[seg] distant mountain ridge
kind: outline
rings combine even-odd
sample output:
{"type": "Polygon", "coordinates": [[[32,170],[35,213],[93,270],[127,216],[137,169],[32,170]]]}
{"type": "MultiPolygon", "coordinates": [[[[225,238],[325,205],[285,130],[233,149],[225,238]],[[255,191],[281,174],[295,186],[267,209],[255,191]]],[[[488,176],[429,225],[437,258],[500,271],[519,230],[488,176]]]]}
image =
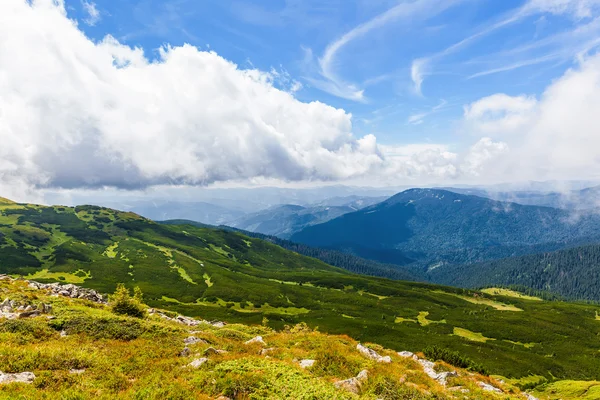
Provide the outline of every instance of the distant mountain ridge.
{"type": "Polygon", "coordinates": [[[572,300],[589,300],[600,301],[600,244],[594,244],[557,251],[541,253],[503,259],[468,265],[449,265],[431,271],[428,278],[434,282],[456,286],[478,288],[493,285],[500,285],[504,286],[515,285],[527,287],[532,289],[548,291],[572,300]]]}
{"type": "Polygon", "coordinates": [[[568,247],[573,243],[600,239],[600,216],[592,213],[575,216],[569,211],[546,207],[532,206],[503,202],[436,189],[411,189],[400,193],[379,204],[337,218],[325,223],[308,227],[292,236],[291,240],[312,246],[336,249],[381,262],[403,264],[410,258],[431,265],[438,263],[470,263],[543,251],[550,251],[568,247]]]}

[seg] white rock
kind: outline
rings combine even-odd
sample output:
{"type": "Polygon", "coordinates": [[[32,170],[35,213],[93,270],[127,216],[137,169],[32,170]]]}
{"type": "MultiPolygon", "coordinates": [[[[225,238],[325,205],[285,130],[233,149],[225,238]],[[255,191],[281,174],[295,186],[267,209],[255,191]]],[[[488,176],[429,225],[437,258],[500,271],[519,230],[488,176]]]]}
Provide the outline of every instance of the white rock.
{"type": "Polygon", "coordinates": [[[303,359],[305,360],[301,360],[300,363],[299,362],[301,368],[309,368],[313,366],[315,364],[316,360],[308,359],[303,359]]]}
{"type": "Polygon", "coordinates": [[[31,383],[35,380],[35,375],[31,372],[25,372],[19,373],[7,374],[0,372],[0,384],[7,384],[15,382],[26,383],[31,383]]]}
{"type": "Polygon", "coordinates": [[[188,345],[193,344],[195,344],[201,342],[206,342],[194,336],[191,336],[184,339],[184,343],[188,345]]]}
{"type": "Polygon", "coordinates": [[[478,384],[483,390],[488,391],[499,393],[503,393],[503,391],[489,384],[482,382],[478,382],[478,384]]]}
{"type": "Polygon", "coordinates": [[[397,353],[400,357],[407,358],[412,358],[413,360],[417,360],[418,358],[415,354],[409,351],[403,351],[397,353]]]}
{"type": "Polygon", "coordinates": [[[73,374],[78,374],[76,375],[82,374],[87,370],[83,369],[72,369],[68,371],[70,372],[68,373],[73,374]]]}
{"type": "Polygon", "coordinates": [[[368,379],[368,372],[365,370],[363,370],[355,377],[335,382],[334,385],[339,388],[344,389],[350,392],[355,394],[359,394],[362,384],[362,383],[368,379]]]}
{"type": "Polygon", "coordinates": [[[188,365],[194,368],[197,368],[201,366],[209,360],[206,358],[198,358],[200,359],[195,359],[188,365]]]}
{"type": "Polygon", "coordinates": [[[266,343],[263,339],[262,336],[257,336],[245,342],[246,345],[258,343],[262,345],[266,345],[266,343]]]}
{"type": "Polygon", "coordinates": [[[357,350],[362,354],[367,357],[378,362],[389,363],[391,363],[391,357],[387,356],[383,357],[373,350],[368,348],[364,346],[359,343],[357,346],[357,350]]]}

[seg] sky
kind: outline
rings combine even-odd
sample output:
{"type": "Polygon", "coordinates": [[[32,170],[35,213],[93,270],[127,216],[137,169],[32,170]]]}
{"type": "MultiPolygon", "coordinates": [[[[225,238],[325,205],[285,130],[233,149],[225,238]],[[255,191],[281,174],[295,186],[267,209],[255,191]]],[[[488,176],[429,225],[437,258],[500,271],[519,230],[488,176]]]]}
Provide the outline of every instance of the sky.
{"type": "Polygon", "coordinates": [[[485,184],[510,181],[595,179],[600,178],[600,0],[69,0],[4,0],[0,2],[0,194],[21,200],[33,198],[44,191],[147,190],[174,185],[178,187],[349,184],[381,186],[444,184],[485,184]]]}

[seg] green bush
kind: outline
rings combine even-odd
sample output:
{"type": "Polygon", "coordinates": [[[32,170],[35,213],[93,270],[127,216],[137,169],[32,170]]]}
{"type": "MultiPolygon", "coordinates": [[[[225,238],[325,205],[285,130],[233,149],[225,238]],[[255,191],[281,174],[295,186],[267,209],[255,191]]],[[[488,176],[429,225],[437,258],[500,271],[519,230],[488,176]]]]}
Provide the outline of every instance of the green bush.
{"type": "Polygon", "coordinates": [[[443,361],[456,367],[467,369],[471,371],[487,375],[488,373],[485,368],[485,367],[462,355],[458,352],[435,346],[431,346],[426,348],[423,352],[428,359],[435,361],[443,361]]]}
{"type": "Polygon", "coordinates": [[[142,298],[143,296],[141,291],[138,286],[134,290],[134,295],[132,298],[129,291],[123,284],[118,284],[115,293],[110,296],[110,306],[112,311],[117,314],[130,316],[138,318],[144,318],[146,315],[146,309],[142,302],[142,298]]]}

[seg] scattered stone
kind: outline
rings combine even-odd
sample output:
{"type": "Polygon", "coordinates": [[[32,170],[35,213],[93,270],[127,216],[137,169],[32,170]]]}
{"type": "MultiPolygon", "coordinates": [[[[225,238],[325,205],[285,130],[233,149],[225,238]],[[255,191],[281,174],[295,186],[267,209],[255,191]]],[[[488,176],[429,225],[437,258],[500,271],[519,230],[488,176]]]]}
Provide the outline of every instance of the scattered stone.
{"type": "Polygon", "coordinates": [[[67,337],[68,335],[66,331],[65,330],[61,330],[60,333],[60,337],[67,337]]]}
{"type": "Polygon", "coordinates": [[[76,375],[82,374],[87,370],[83,369],[70,369],[69,372],[71,374],[78,374],[76,375]]]}
{"type": "Polygon", "coordinates": [[[27,372],[7,374],[0,372],[0,384],[7,384],[15,382],[24,383],[31,383],[35,380],[35,375],[31,372],[27,372]]]}
{"type": "Polygon", "coordinates": [[[363,370],[355,377],[335,382],[334,385],[339,388],[344,389],[350,392],[355,394],[359,394],[363,382],[365,382],[368,378],[368,370],[363,370]]]}
{"type": "Polygon", "coordinates": [[[265,349],[261,349],[260,354],[261,355],[265,355],[275,350],[275,348],[267,348],[265,349]]]}
{"type": "Polygon", "coordinates": [[[451,377],[457,377],[458,373],[456,371],[446,372],[437,373],[434,368],[436,363],[423,359],[417,360],[422,366],[425,373],[430,377],[438,382],[444,386],[447,384],[447,379],[451,377]]]}
{"type": "Polygon", "coordinates": [[[204,355],[208,355],[223,354],[227,353],[227,351],[219,349],[215,349],[214,347],[209,347],[204,351],[204,355]]]}
{"type": "Polygon", "coordinates": [[[409,351],[403,351],[396,353],[401,357],[406,358],[410,358],[414,360],[418,360],[418,357],[413,353],[409,351]]]}
{"type": "Polygon", "coordinates": [[[201,366],[205,363],[209,361],[208,360],[207,358],[198,358],[200,359],[195,359],[188,365],[194,368],[197,368],[201,366]]]}
{"type": "Polygon", "coordinates": [[[539,399],[532,395],[527,393],[527,400],[539,400],[539,399]]]}
{"type": "Polygon", "coordinates": [[[232,400],[231,398],[224,396],[220,396],[215,400],[232,400]]]}
{"type": "Polygon", "coordinates": [[[226,324],[227,323],[220,321],[215,322],[209,323],[214,327],[219,328],[223,328],[226,324]]]}
{"type": "Polygon", "coordinates": [[[191,351],[187,346],[180,352],[179,356],[182,357],[187,357],[191,355],[191,351]]]}
{"type": "Polygon", "coordinates": [[[299,362],[301,368],[309,368],[313,366],[315,364],[316,360],[308,359],[303,359],[305,360],[301,360],[300,363],[299,362]]]}
{"type": "Polygon", "coordinates": [[[266,345],[266,343],[263,339],[262,336],[257,336],[245,342],[246,346],[247,345],[258,343],[262,345],[266,345]]]}
{"type": "Polygon", "coordinates": [[[364,346],[359,343],[357,346],[357,350],[362,354],[368,358],[369,358],[378,362],[387,363],[391,363],[391,360],[392,361],[390,356],[384,356],[384,357],[380,355],[376,352],[375,351],[364,346]]]}
{"type": "Polygon", "coordinates": [[[478,382],[478,385],[485,391],[487,391],[499,393],[503,393],[503,391],[502,390],[484,382],[478,382]]]}
{"type": "Polygon", "coordinates": [[[197,343],[201,343],[206,344],[207,342],[194,336],[191,336],[184,339],[184,343],[187,345],[195,344],[197,343]]]}

